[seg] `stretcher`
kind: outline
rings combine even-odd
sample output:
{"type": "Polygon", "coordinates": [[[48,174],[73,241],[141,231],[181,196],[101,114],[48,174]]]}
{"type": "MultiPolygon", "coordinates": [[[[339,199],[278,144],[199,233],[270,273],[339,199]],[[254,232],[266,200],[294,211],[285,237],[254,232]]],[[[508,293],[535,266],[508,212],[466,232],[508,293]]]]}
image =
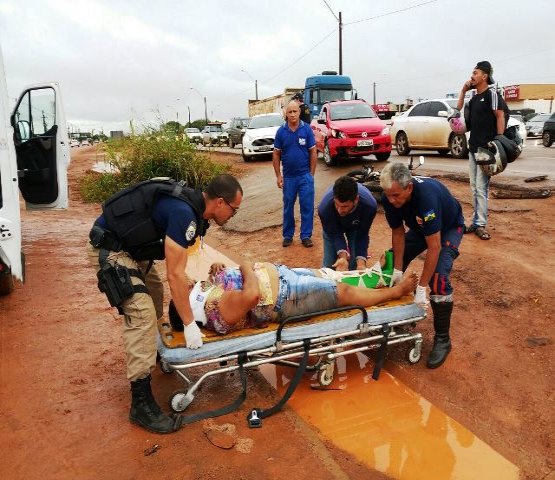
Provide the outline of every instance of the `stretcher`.
{"type": "Polygon", "coordinates": [[[170,399],[170,406],[177,413],[183,412],[192,402],[199,387],[206,378],[239,370],[243,391],[235,402],[223,408],[190,416],[183,421],[187,423],[231,412],[239,406],[246,397],[246,381],[243,369],[269,363],[287,365],[296,368],[297,382],[293,380],[284,396],[277,405],[265,411],[254,409],[249,418],[249,426],[259,426],[261,419],[281,409],[296,387],[305,370],[317,371],[317,380],[323,388],[333,382],[335,359],[341,356],[378,349],[373,378],[378,379],[388,347],[408,342],[407,359],[411,364],[417,363],[421,356],[422,334],[414,331],[415,324],[426,317],[425,311],[413,303],[413,296],[408,296],[379,306],[367,308],[352,306],[285,319],[280,323],[271,324],[264,328],[246,329],[224,335],[204,330],[205,337],[203,346],[197,350],[186,349],[183,332],[175,332],[165,316],[158,322],[159,332],[158,346],[161,370],[167,373],[174,372],[185,383],[185,388],[173,393],[170,399]],[[195,367],[204,367],[197,379],[193,378],[195,367]]]}

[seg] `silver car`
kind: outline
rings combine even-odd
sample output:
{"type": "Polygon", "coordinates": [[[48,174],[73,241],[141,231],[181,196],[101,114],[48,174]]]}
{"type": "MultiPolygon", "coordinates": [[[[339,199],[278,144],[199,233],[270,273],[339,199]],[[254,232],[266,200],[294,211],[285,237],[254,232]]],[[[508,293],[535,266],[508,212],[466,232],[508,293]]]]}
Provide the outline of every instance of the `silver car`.
{"type": "Polygon", "coordinates": [[[536,115],[530,119],[525,123],[527,136],[541,136],[542,134],[544,123],[550,118],[551,114],[547,113],[541,113],[536,115]]]}

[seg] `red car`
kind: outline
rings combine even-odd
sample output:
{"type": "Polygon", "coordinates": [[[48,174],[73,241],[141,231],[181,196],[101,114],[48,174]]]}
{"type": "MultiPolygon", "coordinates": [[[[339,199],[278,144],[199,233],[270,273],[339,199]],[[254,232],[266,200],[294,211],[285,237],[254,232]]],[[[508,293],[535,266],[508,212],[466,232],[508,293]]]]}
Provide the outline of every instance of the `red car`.
{"type": "Polygon", "coordinates": [[[318,151],[323,152],[325,163],[329,166],[334,165],[339,158],[373,155],[380,161],[384,161],[388,159],[391,153],[392,147],[389,129],[385,122],[379,118],[369,104],[363,100],[342,100],[325,103],[318,117],[312,120],[311,124],[315,137],[318,151]]]}

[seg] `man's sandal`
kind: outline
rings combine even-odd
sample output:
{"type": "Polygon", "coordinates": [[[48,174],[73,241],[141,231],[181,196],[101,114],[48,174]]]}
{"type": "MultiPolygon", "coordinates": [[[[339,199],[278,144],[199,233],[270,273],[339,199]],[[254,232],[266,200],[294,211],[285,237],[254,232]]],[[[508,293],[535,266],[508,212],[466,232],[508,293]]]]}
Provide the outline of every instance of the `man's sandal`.
{"type": "Polygon", "coordinates": [[[470,233],[474,233],[478,227],[475,225],[471,225],[469,226],[465,226],[464,228],[464,232],[462,233],[466,234],[470,233]]]}
{"type": "Polygon", "coordinates": [[[477,227],[474,232],[481,240],[488,240],[492,237],[490,235],[485,228],[486,227],[479,226],[481,227],[477,227]]]}

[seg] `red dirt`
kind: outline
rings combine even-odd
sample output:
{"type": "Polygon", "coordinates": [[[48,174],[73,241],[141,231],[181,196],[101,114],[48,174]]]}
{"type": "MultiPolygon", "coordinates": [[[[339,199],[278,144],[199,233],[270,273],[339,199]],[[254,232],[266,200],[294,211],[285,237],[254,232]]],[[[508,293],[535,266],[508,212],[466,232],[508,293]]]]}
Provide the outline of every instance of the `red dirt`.
{"type": "MultiPolygon", "coordinates": [[[[257,372],[249,372],[248,400],[239,411],[216,420],[216,424],[233,423],[240,442],[249,453],[218,448],[210,443],[200,422],[169,436],[150,434],[128,422],[129,396],[119,318],[98,291],[85,254],[86,236],[100,206],[81,203],[76,182],[95,158],[94,147],[74,151],[70,172],[71,208],[64,212],[23,212],[24,249],[27,255],[27,283],[17,286],[12,296],[0,298],[2,316],[1,431],[3,450],[0,467],[3,478],[88,479],[108,478],[198,479],[225,478],[246,479],[298,477],[301,468],[315,479],[384,478],[319,438],[316,432],[288,410],[269,419],[262,430],[248,430],[245,420],[249,405],[270,405],[275,394],[257,372]]],[[[452,279],[457,292],[453,323],[453,350],[444,367],[434,371],[426,370],[424,361],[410,367],[393,350],[385,368],[476,434],[521,469],[521,479],[544,479],[555,470],[555,402],[553,383],[555,376],[553,335],[555,271],[553,211],[555,200],[492,200],[491,241],[485,242],[472,235],[465,237],[452,279]]],[[[314,249],[305,249],[297,242],[286,250],[281,247],[281,227],[270,227],[248,234],[212,227],[206,241],[236,260],[240,255],[288,264],[318,267],[321,257],[321,229],[315,221],[314,249]]],[[[237,388],[221,389],[217,381],[207,382],[192,406],[197,412],[237,396],[237,388]]],[[[154,393],[162,406],[181,382],[157,371],[153,377],[154,393]]],[[[388,246],[389,235],[383,215],[379,213],[372,229],[372,252],[376,257],[388,246]]],[[[223,160],[241,166],[245,191],[254,174],[261,171],[274,182],[270,163],[243,164],[231,155],[223,160]]],[[[462,201],[466,215],[470,215],[468,184],[444,181],[462,201]]],[[[424,356],[430,348],[431,324],[423,321],[424,356]]],[[[256,215],[243,220],[256,223],[256,215]]],[[[329,175],[319,182],[331,183],[329,175]]]]}

